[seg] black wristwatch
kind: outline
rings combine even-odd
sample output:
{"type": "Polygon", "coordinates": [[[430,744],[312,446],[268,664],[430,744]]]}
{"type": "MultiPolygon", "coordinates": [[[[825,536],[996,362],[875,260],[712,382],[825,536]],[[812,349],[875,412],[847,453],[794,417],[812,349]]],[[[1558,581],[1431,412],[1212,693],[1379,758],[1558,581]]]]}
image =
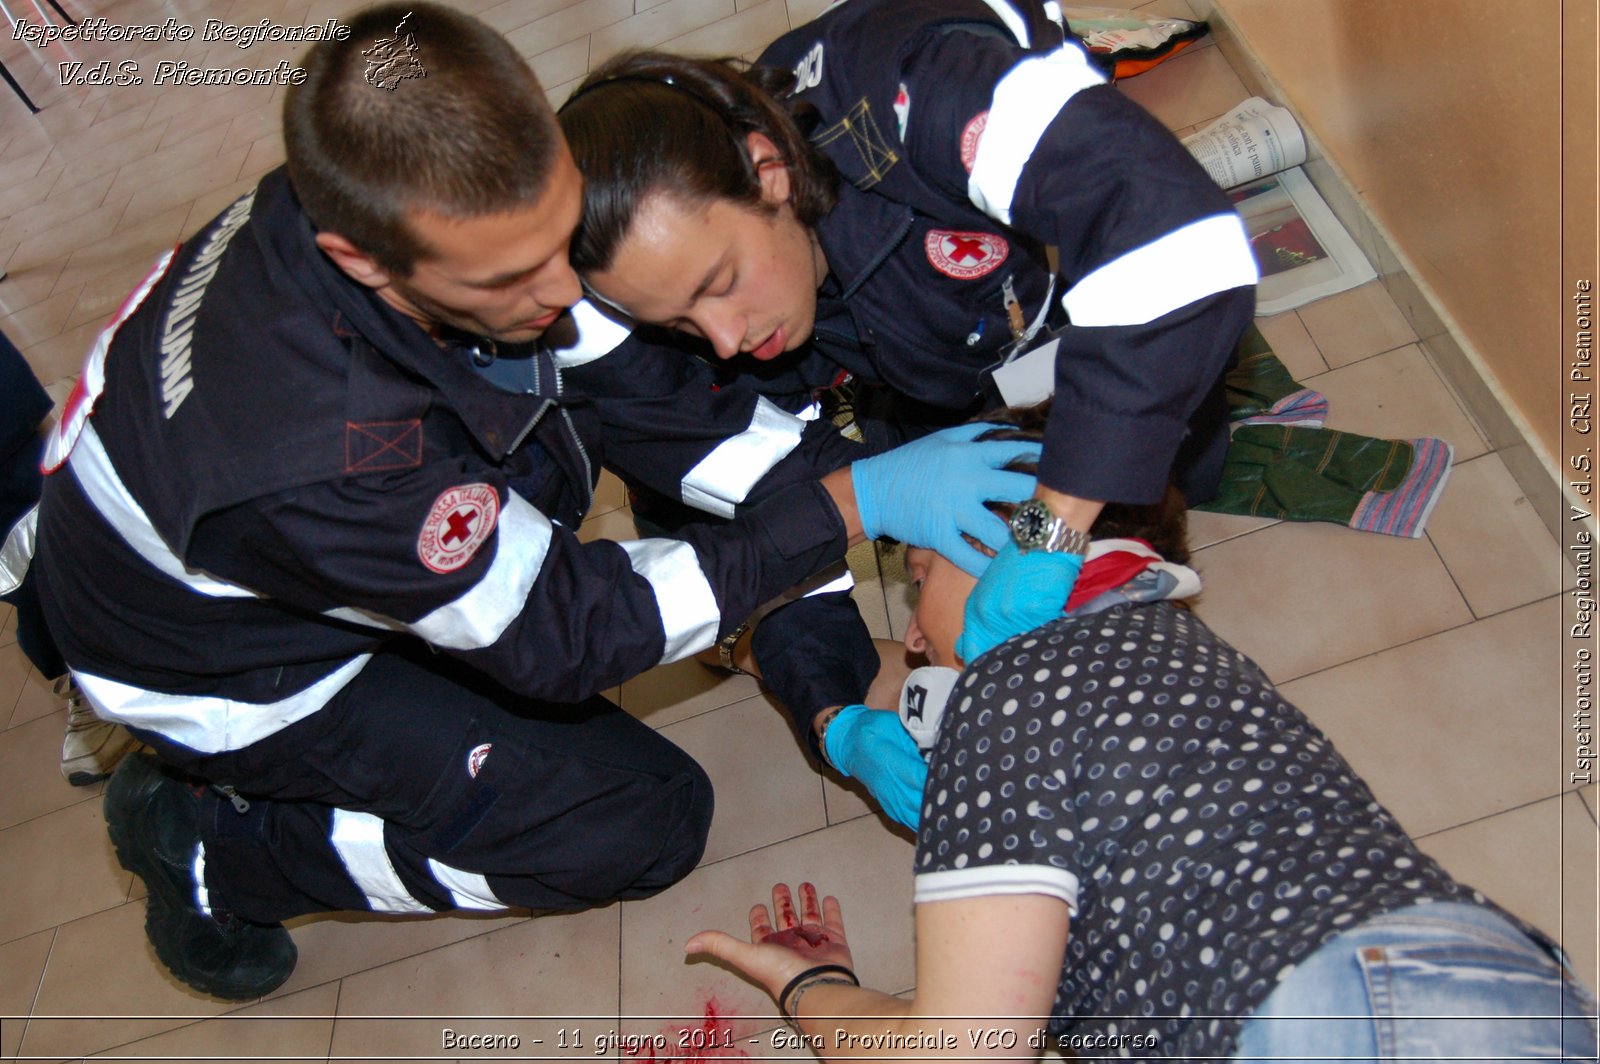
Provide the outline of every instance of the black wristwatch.
{"type": "Polygon", "coordinates": [[[1068,526],[1065,520],[1054,514],[1042,500],[1030,499],[1017,506],[1009,523],[1013,539],[1022,553],[1037,550],[1052,553],[1086,555],[1091,538],[1088,533],[1068,526]]]}

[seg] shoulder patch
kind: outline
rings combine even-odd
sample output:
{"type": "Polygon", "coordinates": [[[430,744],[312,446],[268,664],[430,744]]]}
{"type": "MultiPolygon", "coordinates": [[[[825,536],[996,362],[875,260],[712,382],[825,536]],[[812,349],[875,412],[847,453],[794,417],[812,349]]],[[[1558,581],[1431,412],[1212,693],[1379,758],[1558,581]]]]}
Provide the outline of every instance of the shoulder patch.
{"type": "Polygon", "coordinates": [[[964,128],[960,139],[960,158],[963,166],[968,173],[972,172],[981,139],[986,125],[989,112],[983,111],[970,120],[964,128]]]}
{"type": "Polygon", "coordinates": [[[423,525],[418,542],[418,557],[429,570],[441,574],[452,572],[466,565],[496,528],[499,506],[498,496],[490,485],[479,483],[450,488],[439,495],[423,525]]]}
{"type": "Polygon", "coordinates": [[[950,277],[963,280],[981,277],[998,268],[1009,256],[1009,244],[1005,239],[995,234],[976,232],[963,232],[935,229],[928,232],[925,238],[925,248],[929,262],[940,272],[950,277]]]}

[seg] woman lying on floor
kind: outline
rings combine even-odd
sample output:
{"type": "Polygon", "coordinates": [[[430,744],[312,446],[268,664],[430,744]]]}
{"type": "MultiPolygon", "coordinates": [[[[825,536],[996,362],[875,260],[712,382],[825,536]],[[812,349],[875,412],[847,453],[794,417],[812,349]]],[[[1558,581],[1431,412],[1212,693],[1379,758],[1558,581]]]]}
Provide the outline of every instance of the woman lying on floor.
{"type": "MultiPolygon", "coordinates": [[[[772,891],[777,929],[764,904],[750,911],[750,943],[713,930],[692,937],[687,952],[717,956],[765,987],[822,1056],[1037,1057],[1046,1036],[1083,1057],[1426,1059],[1595,1059],[1594,999],[1561,963],[1550,941],[1447,873],[1420,851],[1314,725],[1282,699],[1261,670],[1173,600],[1148,600],[1184,591],[1187,569],[1165,563],[1125,581],[1139,550],[1099,539],[1079,582],[1111,588],[1103,594],[1080,590],[1064,615],[983,655],[956,679],[931,750],[915,858],[916,994],[910,1001],[856,986],[838,902],[803,884],[797,910],[786,885],[772,891]]],[[[937,665],[963,667],[954,650],[973,580],[939,554],[913,547],[906,565],[922,592],[905,643],[937,665]]],[[[1146,538],[1182,545],[1167,516],[1154,515],[1146,538]]],[[[1018,434],[1035,436],[1043,418],[1035,410],[1018,434]]]]}

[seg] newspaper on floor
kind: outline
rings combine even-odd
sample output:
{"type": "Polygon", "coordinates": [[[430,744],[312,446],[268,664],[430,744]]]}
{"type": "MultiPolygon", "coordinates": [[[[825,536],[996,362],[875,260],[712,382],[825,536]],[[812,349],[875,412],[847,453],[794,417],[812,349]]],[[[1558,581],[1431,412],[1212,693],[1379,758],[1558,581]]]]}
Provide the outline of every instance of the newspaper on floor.
{"type": "Polygon", "coordinates": [[[1229,196],[1245,222],[1262,278],[1257,290],[1257,315],[1270,316],[1362,284],[1377,276],[1370,263],[1333,214],[1299,166],[1306,158],[1305,138],[1290,111],[1253,96],[1203,130],[1183,140],[1185,145],[1229,196]]]}

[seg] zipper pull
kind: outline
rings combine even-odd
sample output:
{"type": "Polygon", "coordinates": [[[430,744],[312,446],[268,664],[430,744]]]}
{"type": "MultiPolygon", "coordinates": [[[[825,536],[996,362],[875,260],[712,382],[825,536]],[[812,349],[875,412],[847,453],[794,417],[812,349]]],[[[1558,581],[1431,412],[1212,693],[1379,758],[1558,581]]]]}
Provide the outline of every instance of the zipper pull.
{"type": "Polygon", "coordinates": [[[232,785],[222,784],[213,785],[216,790],[229,800],[236,812],[242,815],[248,812],[251,807],[249,801],[239,794],[232,785]]]}
{"type": "Polygon", "coordinates": [[[1021,304],[1015,293],[1014,282],[1014,275],[1007,275],[1002,284],[1003,301],[1013,341],[1020,341],[1027,333],[1027,325],[1021,304]]]}

